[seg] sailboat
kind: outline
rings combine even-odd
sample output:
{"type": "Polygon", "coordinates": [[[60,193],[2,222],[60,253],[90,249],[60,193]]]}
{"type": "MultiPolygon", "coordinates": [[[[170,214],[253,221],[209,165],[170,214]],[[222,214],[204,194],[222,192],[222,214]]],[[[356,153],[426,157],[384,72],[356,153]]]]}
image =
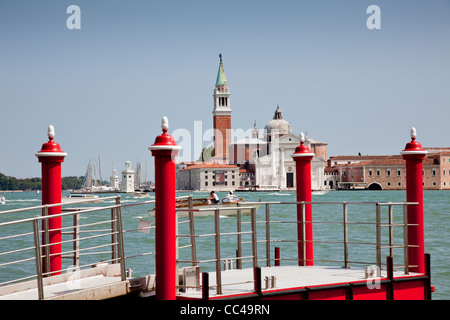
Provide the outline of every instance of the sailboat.
{"type": "Polygon", "coordinates": [[[103,185],[99,185],[102,183],[101,171],[100,160],[100,156],[98,159],[98,165],[90,160],[88,164],[83,182],[81,189],[71,192],[75,194],[86,193],[111,193],[117,191],[111,187],[103,185]],[[98,178],[97,175],[97,169],[98,171],[98,178]]]}

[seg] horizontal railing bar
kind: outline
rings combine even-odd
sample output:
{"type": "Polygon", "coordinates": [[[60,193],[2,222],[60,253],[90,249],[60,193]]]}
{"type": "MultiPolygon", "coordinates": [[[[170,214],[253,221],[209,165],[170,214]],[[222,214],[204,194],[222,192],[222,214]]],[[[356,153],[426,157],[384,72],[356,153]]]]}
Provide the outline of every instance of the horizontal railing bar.
{"type": "Polygon", "coordinates": [[[19,263],[28,261],[35,260],[35,257],[31,257],[31,258],[22,259],[20,260],[16,260],[9,262],[7,262],[0,264],[0,267],[9,265],[19,263]]]}
{"type": "MultiPolygon", "coordinates": [[[[196,261],[190,260],[177,260],[177,263],[208,263],[215,262],[218,260],[214,259],[209,259],[211,260],[200,260],[196,261]]],[[[251,259],[254,257],[252,256],[244,256],[240,257],[221,258],[220,261],[232,260],[236,260],[251,259]]]]}
{"type": "MultiPolygon", "coordinates": [[[[88,251],[94,249],[113,246],[118,244],[118,242],[113,242],[115,243],[109,243],[101,245],[85,248],[80,249],[76,250],[71,250],[65,251],[58,253],[49,254],[49,257],[60,255],[66,255],[68,254],[77,252],[81,254],[79,255],[84,255],[80,253],[86,251],[88,251]]],[[[43,257],[45,257],[44,255],[43,257]]]]}
{"type": "Polygon", "coordinates": [[[13,250],[9,251],[3,252],[0,253],[0,256],[14,253],[30,250],[35,250],[35,246],[31,247],[28,247],[20,249],[13,250]]]}
{"type": "Polygon", "coordinates": [[[147,252],[149,253],[145,253],[137,255],[129,256],[125,256],[125,259],[140,257],[149,255],[153,255],[155,253],[153,252],[147,252]]]}
{"type": "Polygon", "coordinates": [[[48,244],[41,244],[41,248],[48,247],[50,247],[54,245],[68,243],[72,243],[76,241],[81,241],[96,238],[98,238],[115,234],[118,234],[117,230],[116,232],[104,233],[105,234],[96,235],[88,237],[80,238],[76,239],[72,239],[59,242],[56,242],[48,244]]]}
{"type": "Polygon", "coordinates": [[[246,206],[238,206],[240,207],[235,206],[237,207],[233,207],[213,208],[191,208],[193,209],[185,208],[187,209],[182,208],[176,209],[177,213],[178,211],[189,212],[213,212],[217,210],[221,211],[240,210],[244,210],[253,209],[256,207],[246,206]]]}
{"type": "MultiPolygon", "coordinates": [[[[0,211],[0,215],[2,214],[11,213],[15,213],[24,211],[28,211],[40,209],[64,206],[72,205],[75,203],[73,202],[68,202],[66,203],[62,202],[60,203],[50,204],[35,206],[24,208],[12,209],[10,210],[0,211]]],[[[106,197],[96,198],[95,200],[91,199],[79,200],[76,201],[76,204],[82,203],[86,203],[109,200],[114,199],[115,199],[119,196],[108,196],[106,197]]]]}
{"type": "MultiPolygon", "coordinates": [[[[100,254],[109,254],[113,252],[112,250],[108,251],[104,251],[90,252],[80,253],[79,256],[97,255],[100,254]]],[[[71,259],[73,259],[73,255],[63,255],[62,258],[71,259]]],[[[69,253],[72,251],[68,251],[64,253],[69,253]]],[[[73,250],[72,252],[74,252],[73,250]]]]}
{"type": "Polygon", "coordinates": [[[19,282],[23,282],[23,281],[32,279],[38,277],[35,275],[30,275],[32,276],[28,276],[20,278],[7,281],[3,282],[0,283],[0,287],[15,283],[19,282]]]}
{"type": "Polygon", "coordinates": [[[266,202],[244,202],[248,205],[257,204],[283,204],[281,205],[288,204],[292,205],[303,204],[307,204],[322,205],[320,204],[329,205],[340,205],[344,204],[357,205],[379,205],[386,206],[393,205],[397,206],[406,205],[416,205],[420,203],[416,202],[368,202],[362,201],[364,202],[350,201],[309,201],[311,202],[302,201],[298,202],[294,201],[281,202],[277,201],[273,202],[268,201],[266,202]]]}
{"type": "Polygon", "coordinates": [[[25,236],[33,235],[33,232],[27,232],[29,233],[16,234],[3,237],[0,238],[0,241],[3,240],[15,238],[25,236]]]}
{"type": "Polygon", "coordinates": [[[113,252],[112,250],[108,250],[110,251],[105,251],[89,252],[84,252],[80,253],[80,256],[97,255],[98,254],[109,254],[113,252]]]}

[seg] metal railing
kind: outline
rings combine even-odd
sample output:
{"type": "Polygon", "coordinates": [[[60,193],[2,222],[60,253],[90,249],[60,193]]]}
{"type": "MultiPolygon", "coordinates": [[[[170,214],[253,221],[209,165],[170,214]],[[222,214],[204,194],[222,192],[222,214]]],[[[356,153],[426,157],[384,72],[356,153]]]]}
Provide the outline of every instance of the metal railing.
{"type": "MultiPolygon", "coordinates": [[[[199,266],[200,264],[213,262],[215,264],[216,288],[217,294],[222,294],[222,265],[223,262],[224,266],[224,270],[232,269],[234,261],[241,268],[244,259],[250,259],[253,267],[257,267],[258,262],[256,220],[256,207],[248,206],[242,206],[238,207],[229,207],[210,209],[180,209],[176,212],[188,212],[189,216],[187,220],[178,223],[189,223],[189,234],[178,234],[178,238],[189,237],[190,245],[179,247],[179,249],[191,247],[191,260],[178,260],[178,264],[185,263],[193,264],[191,266],[199,266]],[[203,213],[206,212],[213,212],[214,220],[214,233],[202,234],[196,234],[194,219],[195,213],[203,213]],[[197,250],[196,239],[208,237],[214,238],[214,257],[210,259],[198,260],[197,255],[197,250]],[[238,240],[237,245],[236,257],[222,257],[221,250],[221,239],[225,236],[237,236],[238,240]],[[237,223],[237,232],[221,232],[220,214],[227,214],[227,211],[236,211],[237,223]],[[251,235],[251,255],[242,256],[242,235],[251,235]],[[242,211],[248,211],[251,218],[250,226],[250,231],[242,231],[241,214],[242,211]]],[[[234,285],[240,283],[234,282],[226,285],[234,285]]],[[[245,282],[254,282],[254,278],[253,279],[245,282]]],[[[183,284],[180,288],[186,288],[183,284]]]]}
{"type": "MultiPolygon", "coordinates": [[[[305,253],[307,241],[303,231],[303,239],[297,239],[296,226],[301,223],[304,231],[306,224],[310,223],[314,224],[314,233],[319,233],[319,229],[325,225],[332,226],[334,234],[338,239],[324,240],[315,236],[313,240],[315,253],[318,246],[330,244],[342,247],[342,259],[322,259],[315,254],[314,263],[326,263],[341,264],[342,267],[347,268],[356,264],[368,266],[376,264],[378,273],[385,266],[382,261],[383,251],[388,251],[387,256],[394,257],[394,250],[401,250],[398,254],[403,261],[395,267],[404,270],[405,275],[409,273],[408,248],[408,227],[416,226],[407,222],[407,207],[418,203],[408,202],[258,202],[246,202],[245,207],[212,209],[185,209],[177,210],[178,212],[189,211],[188,219],[180,223],[189,223],[189,234],[179,234],[178,238],[190,238],[190,244],[179,248],[191,248],[191,260],[184,259],[177,262],[197,266],[204,263],[215,262],[216,294],[222,294],[222,262],[224,270],[232,269],[232,262],[236,264],[236,269],[242,269],[242,262],[246,259],[250,259],[253,268],[258,267],[258,262],[263,262],[266,266],[279,265],[281,261],[294,262],[304,266],[306,261],[305,253]],[[195,213],[203,211],[214,211],[214,233],[204,234],[195,234],[195,213]],[[271,220],[271,207],[293,205],[290,216],[296,217],[296,206],[300,205],[304,223],[300,221],[287,219],[271,220]],[[197,255],[196,240],[202,237],[214,237],[214,255],[210,259],[198,260],[197,255]],[[315,218],[319,210],[317,206],[342,206],[341,221],[320,221],[315,218]],[[280,252],[280,246],[292,244],[297,246],[300,241],[303,248],[303,257],[282,258],[272,254],[273,244],[278,245],[274,251],[280,252]],[[221,232],[219,215],[228,210],[236,210],[236,232],[221,232]],[[222,257],[220,241],[223,236],[236,236],[236,257],[222,257]],[[361,240],[351,238],[349,229],[359,225],[375,227],[374,238],[361,240]],[[353,215],[349,213],[349,207],[355,206],[370,206],[374,207],[365,221],[354,221],[353,215]],[[368,251],[373,248],[375,253],[370,260],[354,259],[358,252],[350,255],[351,246],[364,246],[368,249],[358,251],[368,251]],[[290,224],[295,225],[295,230],[292,234],[294,238],[288,239],[284,233],[282,239],[277,233],[277,225],[290,224]],[[312,222],[305,221],[305,205],[314,205],[312,222]],[[242,256],[242,245],[251,244],[253,254],[249,256],[242,256]],[[258,261],[258,244],[262,244],[265,252],[265,258],[258,261]],[[394,220],[394,207],[401,207],[400,219],[399,223],[394,220]],[[242,214],[243,210],[249,210],[250,221],[242,221],[242,214]],[[248,241],[243,241],[242,237],[249,233],[252,238],[248,241]],[[243,225],[249,224],[251,228],[247,231],[242,231],[243,225]],[[258,220],[255,205],[261,206],[263,210],[258,211],[258,220]],[[383,208],[387,208],[387,215],[383,214],[383,208]],[[340,232],[335,226],[341,225],[340,232]],[[395,233],[394,229],[401,229],[395,233]],[[263,226],[257,229],[257,225],[263,226]]],[[[238,283],[228,283],[224,285],[233,285],[238,283]]],[[[254,277],[248,281],[255,281],[254,277]]]]}
{"type": "MultiPolygon", "coordinates": [[[[383,252],[388,251],[388,255],[393,257],[395,253],[403,258],[403,263],[395,266],[404,269],[405,274],[409,274],[408,249],[408,227],[413,226],[407,222],[407,207],[418,203],[404,202],[257,202],[248,202],[233,208],[196,209],[192,205],[192,196],[188,196],[189,205],[188,209],[178,209],[177,213],[187,212],[187,218],[178,217],[178,228],[182,229],[185,224],[189,230],[179,230],[177,242],[184,238],[189,242],[179,246],[178,266],[187,265],[199,268],[212,263],[212,268],[204,267],[205,271],[215,271],[217,294],[221,294],[223,286],[237,283],[222,283],[222,269],[242,269],[244,264],[250,263],[254,269],[261,263],[268,267],[282,263],[306,264],[306,257],[297,257],[297,247],[300,240],[304,253],[307,240],[297,238],[297,225],[302,224],[303,229],[308,222],[314,224],[314,263],[328,263],[339,264],[348,269],[352,264],[375,265],[381,270],[383,252]],[[352,239],[351,228],[360,225],[375,227],[375,234],[369,239],[352,239]],[[342,259],[323,259],[322,254],[318,248],[324,245],[335,245],[341,248],[342,259]],[[375,206],[365,221],[354,221],[354,214],[348,209],[355,206],[375,206]],[[313,205],[313,221],[302,223],[296,219],[298,205],[304,214],[306,205],[313,205]],[[360,250],[355,253],[351,251],[353,246],[363,246],[375,249],[375,254],[366,261],[353,258],[359,253],[371,250],[360,250]],[[329,208],[322,210],[323,205],[337,207],[337,216],[341,217],[338,221],[326,220],[322,221],[318,218],[325,216],[319,212],[329,212],[329,208]],[[201,234],[196,227],[197,215],[210,211],[213,218],[208,217],[203,222],[201,234]],[[276,251],[286,253],[292,257],[283,257],[271,254],[275,246],[276,251]],[[229,213],[233,210],[225,226],[220,217],[229,213]],[[332,234],[319,232],[325,226],[331,226],[332,234]],[[283,207],[288,213],[284,219],[279,213],[283,207]],[[188,258],[180,257],[184,252],[189,249],[188,258]],[[203,239],[209,239],[206,246],[201,247],[203,239]],[[396,212],[395,207],[402,208],[400,216],[396,212]],[[236,225],[231,227],[232,219],[236,219],[236,225]],[[284,225],[293,230],[285,232],[284,225]],[[213,228],[208,234],[206,226],[213,228]],[[236,249],[234,256],[229,253],[236,249]],[[228,253],[223,255],[224,247],[228,253]]],[[[50,218],[61,217],[63,221],[61,232],[67,238],[58,243],[62,245],[62,258],[71,259],[71,267],[88,268],[101,262],[105,263],[120,264],[120,275],[122,280],[127,279],[125,260],[154,254],[150,252],[125,256],[125,247],[124,234],[140,230],[123,230],[122,209],[154,203],[154,200],[132,203],[120,203],[120,196],[110,196],[98,200],[115,200],[115,204],[73,209],[63,209],[62,213],[55,215],[48,215],[48,209],[57,206],[66,207],[74,204],[68,203],[40,206],[4,211],[0,214],[13,213],[33,210],[43,213],[30,218],[0,223],[0,268],[2,275],[6,268],[15,268],[23,263],[29,264],[34,262],[36,271],[32,274],[0,283],[0,287],[9,284],[36,279],[39,291],[39,298],[44,299],[43,279],[53,273],[48,272],[50,257],[48,235],[52,230],[48,229],[48,222],[50,218]]],[[[253,278],[246,281],[256,283],[255,274],[253,278]]],[[[76,204],[91,202],[93,200],[84,200],[76,204]]],[[[188,288],[185,283],[180,288],[188,288]]]]}
{"type": "Polygon", "coordinates": [[[126,268],[125,259],[152,254],[148,253],[127,257],[125,255],[124,233],[138,230],[123,230],[122,215],[122,208],[152,203],[152,201],[125,204],[120,202],[120,196],[112,196],[95,199],[95,201],[115,200],[115,204],[105,206],[77,208],[63,208],[64,207],[94,202],[92,199],[66,203],[39,206],[3,211],[0,214],[15,214],[32,210],[41,210],[42,214],[29,218],[0,223],[0,270],[6,268],[27,269],[28,275],[10,279],[0,283],[0,287],[29,280],[36,279],[39,299],[44,299],[44,278],[66,271],[79,270],[92,267],[101,263],[120,264],[120,276],[122,281],[126,279],[126,268]],[[50,259],[56,255],[60,255],[62,259],[70,259],[72,263],[68,266],[62,263],[61,270],[50,271],[50,259]],[[49,219],[60,218],[63,226],[59,229],[49,229],[49,219]],[[61,232],[61,241],[50,244],[49,234],[56,231],[61,232]],[[63,212],[57,214],[48,215],[48,209],[53,207],[61,207],[63,212]],[[61,253],[50,253],[50,245],[61,245],[61,253]],[[20,243],[21,247],[5,251],[3,249],[14,246],[14,242],[20,243]],[[30,272],[29,264],[34,262],[36,273],[30,272]],[[13,233],[14,229],[21,230],[21,233],[13,233]],[[27,263],[27,267],[22,267],[21,263],[27,263]]]}

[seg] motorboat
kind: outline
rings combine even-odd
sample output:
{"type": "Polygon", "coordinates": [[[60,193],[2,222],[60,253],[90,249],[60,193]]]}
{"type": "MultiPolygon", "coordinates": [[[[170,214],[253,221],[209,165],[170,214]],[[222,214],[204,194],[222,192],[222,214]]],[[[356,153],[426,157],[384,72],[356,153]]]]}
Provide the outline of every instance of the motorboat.
{"type": "MultiPolygon", "coordinates": [[[[200,216],[213,215],[216,209],[229,208],[237,208],[234,210],[220,210],[220,216],[237,215],[240,206],[245,208],[240,210],[242,214],[251,214],[251,207],[259,208],[261,204],[252,202],[250,203],[246,202],[241,198],[232,195],[226,197],[219,203],[214,204],[210,198],[192,198],[192,205],[188,198],[176,199],[176,209],[189,209],[191,205],[192,209],[201,209],[195,212],[195,216],[200,216]]],[[[179,216],[187,216],[189,211],[183,211],[178,211],[179,216]]],[[[148,210],[149,216],[155,216],[155,208],[148,210]]]]}
{"type": "Polygon", "coordinates": [[[146,192],[142,191],[141,191],[136,191],[132,193],[132,197],[135,198],[147,198],[151,196],[146,192]]]}
{"type": "Polygon", "coordinates": [[[239,192],[276,192],[281,190],[282,189],[278,186],[272,185],[263,185],[259,186],[243,187],[241,187],[238,188],[234,191],[239,192]]]}
{"type": "Polygon", "coordinates": [[[77,202],[85,200],[92,200],[92,202],[101,202],[101,201],[97,195],[73,193],[68,196],[63,196],[62,199],[62,203],[68,203],[77,202]]]}
{"type": "Polygon", "coordinates": [[[311,190],[311,194],[314,195],[325,195],[330,191],[328,190],[323,189],[320,189],[316,190],[311,190]]]}

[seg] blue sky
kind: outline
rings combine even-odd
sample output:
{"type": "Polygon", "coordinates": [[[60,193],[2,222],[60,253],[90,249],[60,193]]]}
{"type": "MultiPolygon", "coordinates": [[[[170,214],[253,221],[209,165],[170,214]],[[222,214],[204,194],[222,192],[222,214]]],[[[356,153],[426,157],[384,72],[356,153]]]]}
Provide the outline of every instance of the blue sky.
{"type": "Polygon", "coordinates": [[[204,131],[212,126],[213,91],[219,62],[218,54],[222,52],[225,71],[231,92],[232,127],[247,130],[256,122],[260,129],[271,119],[278,103],[285,119],[291,123],[294,133],[308,130],[309,136],[328,143],[328,156],[358,154],[398,154],[409,140],[409,129],[415,125],[421,145],[431,147],[450,146],[450,2],[445,0],[421,1],[282,1],[172,1],[102,1],[63,0],[46,1],[0,0],[0,81],[1,139],[0,172],[21,178],[40,176],[40,165],[34,155],[47,140],[46,134],[49,123],[55,126],[56,140],[68,154],[62,168],[62,176],[83,175],[90,158],[101,157],[103,178],[108,177],[112,169],[123,170],[125,161],[148,163],[149,177],[153,178],[153,160],[148,148],[160,132],[160,120],[165,114],[170,120],[170,132],[180,127],[193,133],[194,121],[202,121],[204,131]],[[370,30],[366,27],[367,7],[374,4],[381,8],[381,30],[370,30]],[[66,8],[73,3],[81,8],[81,30],[68,30],[66,8]]]}

